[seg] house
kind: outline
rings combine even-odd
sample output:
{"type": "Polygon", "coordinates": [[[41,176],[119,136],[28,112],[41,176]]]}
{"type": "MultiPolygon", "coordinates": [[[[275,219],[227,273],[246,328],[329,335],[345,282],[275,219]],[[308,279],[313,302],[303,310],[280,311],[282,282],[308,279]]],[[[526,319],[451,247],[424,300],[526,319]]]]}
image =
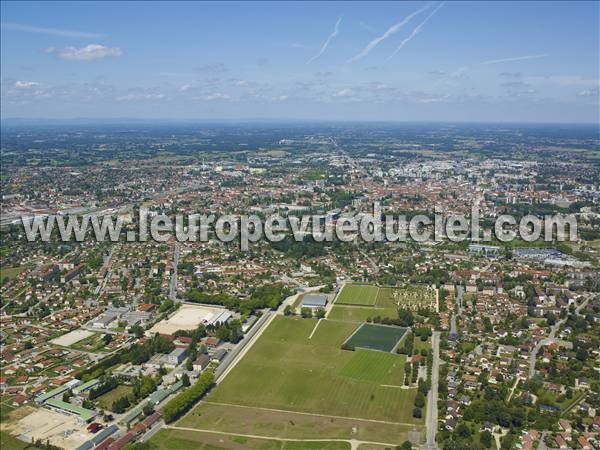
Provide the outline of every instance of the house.
{"type": "Polygon", "coordinates": [[[577,440],[578,443],[582,449],[583,450],[592,450],[591,444],[589,443],[588,439],[584,436],[580,436],[577,440]]]}
{"type": "Polygon", "coordinates": [[[555,439],[556,444],[558,445],[559,449],[567,449],[568,447],[568,445],[564,438],[562,436],[558,435],[555,439]]]}
{"type": "Polygon", "coordinates": [[[564,419],[559,419],[559,425],[566,433],[570,433],[572,432],[572,428],[570,422],[564,419]]]}
{"type": "Polygon", "coordinates": [[[193,368],[195,371],[199,371],[203,370],[210,364],[211,360],[210,356],[203,354],[197,357],[197,358],[193,363],[193,368]]]}
{"type": "Polygon", "coordinates": [[[186,349],[184,348],[175,348],[172,352],[167,355],[167,361],[166,365],[169,366],[174,367],[180,364],[185,360],[186,356],[186,349]]]}

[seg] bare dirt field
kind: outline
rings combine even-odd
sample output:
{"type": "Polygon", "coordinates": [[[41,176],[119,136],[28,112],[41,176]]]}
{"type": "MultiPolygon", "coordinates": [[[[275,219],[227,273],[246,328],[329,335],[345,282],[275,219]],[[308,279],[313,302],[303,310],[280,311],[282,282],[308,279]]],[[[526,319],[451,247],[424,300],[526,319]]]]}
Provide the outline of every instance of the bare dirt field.
{"type": "Polygon", "coordinates": [[[223,309],[200,305],[194,305],[184,304],[169,318],[158,323],[151,328],[150,333],[172,334],[178,330],[193,330],[205,319],[209,317],[214,313],[223,311],[223,309]]]}
{"type": "Polygon", "coordinates": [[[93,335],[95,333],[90,331],[78,329],[65,334],[61,336],[50,341],[53,344],[63,346],[70,346],[80,341],[93,335]]]}
{"type": "Polygon", "coordinates": [[[15,436],[22,435],[28,442],[39,439],[45,443],[47,439],[52,444],[62,448],[76,448],[92,436],[86,429],[85,426],[74,417],[43,408],[39,408],[32,413],[24,417],[14,424],[8,431],[15,436]]]}

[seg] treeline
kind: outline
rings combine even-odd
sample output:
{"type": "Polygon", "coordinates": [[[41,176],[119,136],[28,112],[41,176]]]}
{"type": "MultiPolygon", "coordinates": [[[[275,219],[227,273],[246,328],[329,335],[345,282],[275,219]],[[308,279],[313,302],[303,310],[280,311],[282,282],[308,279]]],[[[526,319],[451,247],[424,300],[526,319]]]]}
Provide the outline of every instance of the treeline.
{"type": "Polygon", "coordinates": [[[117,379],[114,377],[108,377],[102,382],[94,388],[90,389],[88,399],[93,400],[102,395],[112,390],[117,387],[118,383],[117,379]]]}
{"type": "Polygon", "coordinates": [[[252,291],[250,298],[244,300],[225,294],[209,294],[196,289],[192,289],[184,294],[184,298],[188,301],[198,303],[214,304],[224,306],[229,309],[237,311],[243,314],[249,314],[254,312],[255,310],[265,308],[276,309],[287,296],[291,295],[291,290],[278,282],[277,284],[259,286],[252,291]]]}
{"type": "Polygon", "coordinates": [[[213,387],[215,379],[212,370],[205,370],[200,376],[194,385],[184,391],[168,402],[162,410],[162,416],[166,423],[172,422],[184,414],[205,394],[213,387]]]}
{"type": "Polygon", "coordinates": [[[75,374],[75,377],[84,381],[101,377],[110,368],[116,365],[129,363],[136,364],[141,364],[148,361],[155,353],[168,353],[176,347],[172,342],[156,333],[153,337],[142,344],[138,343],[132,345],[131,347],[122,349],[111,356],[102,360],[98,363],[75,374]]]}

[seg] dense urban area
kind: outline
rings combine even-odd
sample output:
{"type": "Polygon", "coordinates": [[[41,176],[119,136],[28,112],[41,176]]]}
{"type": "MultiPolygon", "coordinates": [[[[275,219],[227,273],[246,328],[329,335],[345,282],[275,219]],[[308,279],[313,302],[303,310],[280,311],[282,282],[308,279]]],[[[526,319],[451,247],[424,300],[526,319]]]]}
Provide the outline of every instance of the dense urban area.
{"type": "Polygon", "coordinates": [[[2,449],[78,449],[389,449],[600,449],[600,138],[597,125],[544,125],[329,123],[80,123],[2,124],[0,287],[1,358],[0,387],[2,449]],[[151,214],[242,214],[296,216],[315,213],[333,219],[371,214],[377,201],[385,214],[434,216],[434,208],[468,217],[474,204],[479,206],[482,228],[492,228],[497,216],[572,214],[577,220],[577,240],[569,241],[558,235],[548,241],[452,240],[319,242],[309,235],[298,242],[288,233],[283,240],[251,242],[248,251],[210,235],[207,241],[185,242],[127,241],[125,232],[136,229],[142,207],[151,214]],[[126,225],[118,242],[61,240],[55,229],[49,242],[26,240],[22,220],[68,214],[120,217],[126,225]]]}

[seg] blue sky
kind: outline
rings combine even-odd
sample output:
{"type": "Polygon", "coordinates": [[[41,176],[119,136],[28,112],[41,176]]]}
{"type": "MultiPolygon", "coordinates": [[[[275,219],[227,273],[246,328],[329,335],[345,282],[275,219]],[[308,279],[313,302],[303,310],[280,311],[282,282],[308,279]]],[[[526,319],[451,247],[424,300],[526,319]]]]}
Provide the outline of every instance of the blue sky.
{"type": "Polygon", "coordinates": [[[1,2],[1,117],[46,118],[96,117],[101,118],[297,119],[340,120],[562,122],[597,122],[599,105],[599,2],[438,2],[314,2],[310,3],[272,2],[177,3],[1,2]]]}

